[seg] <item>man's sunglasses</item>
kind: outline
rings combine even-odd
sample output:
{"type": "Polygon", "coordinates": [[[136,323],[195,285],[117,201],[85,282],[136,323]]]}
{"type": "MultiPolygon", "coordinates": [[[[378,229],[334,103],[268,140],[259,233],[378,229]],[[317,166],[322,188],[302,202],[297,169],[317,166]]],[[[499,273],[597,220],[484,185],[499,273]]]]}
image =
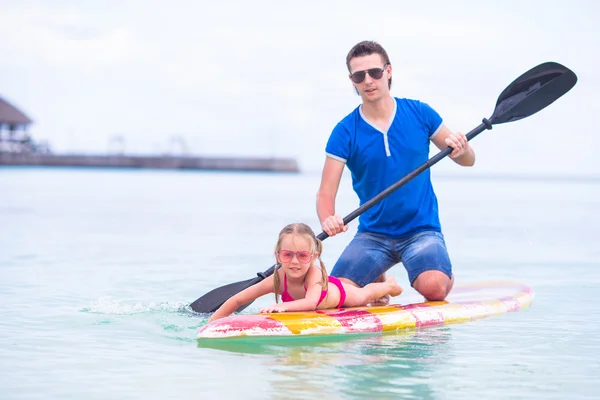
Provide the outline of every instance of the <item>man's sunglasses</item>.
{"type": "Polygon", "coordinates": [[[278,254],[280,261],[286,263],[290,262],[294,258],[294,254],[296,256],[297,260],[301,263],[305,264],[310,262],[312,258],[312,252],[305,250],[298,251],[284,250],[279,250],[278,254]]]}
{"type": "Polygon", "coordinates": [[[356,84],[362,83],[365,79],[367,72],[372,79],[378,80],[382,78],[384,71],[388,64],[384,64],[383,68],[373,68],[366,70],[353,72],[350,76],[351,80],[356,84]]]}

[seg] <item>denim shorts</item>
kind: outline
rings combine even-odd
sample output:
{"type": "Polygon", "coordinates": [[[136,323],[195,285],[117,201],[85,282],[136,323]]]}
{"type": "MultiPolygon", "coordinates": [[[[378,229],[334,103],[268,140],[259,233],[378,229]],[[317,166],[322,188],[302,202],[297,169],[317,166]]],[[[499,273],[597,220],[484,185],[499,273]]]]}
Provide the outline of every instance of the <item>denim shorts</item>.
{"type": "Polygon", "coordinates": [[[393,266],[401,262],[407,271],[411,286],[416,278],[423,272],[433,270],[441,271],[450,278],[452,277],[452,265],[446,247],[443,234],[437,231],[422,231],[406,238],[396,239],[389,238],[383,235],[359,231],[345,249],[331,271],[331,275],[340,278],[346,278],[354,282],[362,287],[373,281],[393,266]]]}

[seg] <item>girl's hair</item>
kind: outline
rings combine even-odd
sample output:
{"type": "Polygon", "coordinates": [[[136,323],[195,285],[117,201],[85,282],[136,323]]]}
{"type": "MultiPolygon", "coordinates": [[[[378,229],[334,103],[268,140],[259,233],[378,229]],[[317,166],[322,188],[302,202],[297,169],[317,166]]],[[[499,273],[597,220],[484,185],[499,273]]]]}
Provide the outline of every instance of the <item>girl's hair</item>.
{"type": "MultiPolygon", "coordinates": [[[[288,235],[309,236],[314,244],[312,247],[311,252],[317,252],[319,255],[319,261],[322,274],[322,280],[321,284],[322,290],[328,290],[328,275],[324,264],[321,259],[322,249],[322,242],[315,235],[312,229],[307,225],[303,223],[294,223],[286,226],[281,230],[275,248],[275,254],[278,254],[281,249],[281,244],[285,236],[288,235]]],[[[280,283],[278,269],[281,265],[278,266],[274,273],[274,291],[277,304],[279,301],[279,294],[278,294],[280,283]]]]}

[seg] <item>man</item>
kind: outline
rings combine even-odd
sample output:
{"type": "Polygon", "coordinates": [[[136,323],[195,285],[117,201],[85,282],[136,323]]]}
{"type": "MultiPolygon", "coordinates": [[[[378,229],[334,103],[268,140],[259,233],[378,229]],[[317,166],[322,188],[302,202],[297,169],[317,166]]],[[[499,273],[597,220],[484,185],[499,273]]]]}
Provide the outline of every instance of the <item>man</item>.
{"type": "MultiPolygon", "coordinates": [[[[350,169],[354,189],[363,204],[425,162],[429,156],[429,144],[431,140],[439,149],[454,148],[450,156],[460,166],[473,166],[475,155],[464,134],[451,132],[444,124],[438,113],[427,104],[416,100],[391,97],[390,92],[392,80],[392,66],[387,53],[380,44],[368,40],[355,45],[348,54],[346,62],[352,84],[362,100],[361,104],[334,127],[326,147],[326,159],[322,173],[322,180],[317,196],[317,212],[324,232],[331,236],[347,231],[342,219],[335,211],[335,199],[345,165],[350,169]]],[[[437,201],[430,179],[430,171],[426,170],[360,216],[357,234],[348,245],[333,268],[331,274],[350,284],[361,287],[371,282],[385,280],[385,271],[401,261],[407,271],[411,286],[431,302],[445,300],[453,285],[452,265],[446,248],[439,219],[437,201]]]]}

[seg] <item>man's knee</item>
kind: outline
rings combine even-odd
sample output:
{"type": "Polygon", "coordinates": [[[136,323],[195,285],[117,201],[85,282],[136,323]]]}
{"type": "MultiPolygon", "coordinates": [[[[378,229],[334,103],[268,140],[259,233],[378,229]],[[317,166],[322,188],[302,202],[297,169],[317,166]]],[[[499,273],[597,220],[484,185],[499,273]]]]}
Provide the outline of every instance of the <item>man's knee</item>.
{"type": "Polygon", "coordinates": [[[442,301],[446,299],[447,293],[447,285],[437,282],[431,282],[426,285],[422,285],[418,290],[428,301],[442,301]]]}
{"type": "Polygon", "coordinates": [[[426,271],[418,276],[413,285],[414,288],[429,301],[444,301],[452,286],[452,279],[449,279],[447,275],[439,271],[426,271]]]}

